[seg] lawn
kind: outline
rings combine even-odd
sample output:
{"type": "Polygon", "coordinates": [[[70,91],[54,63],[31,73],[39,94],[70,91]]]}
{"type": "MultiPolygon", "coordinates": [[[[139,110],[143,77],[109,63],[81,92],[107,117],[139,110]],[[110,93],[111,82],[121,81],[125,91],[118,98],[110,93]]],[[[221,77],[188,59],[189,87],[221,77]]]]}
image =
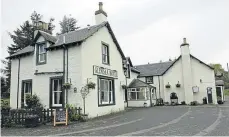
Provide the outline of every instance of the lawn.
{"type": "Polygon", "coordinates": [[[228,96],[229,96],[229,89],[225,89],[224,92],[225,95],[228,96]]]}

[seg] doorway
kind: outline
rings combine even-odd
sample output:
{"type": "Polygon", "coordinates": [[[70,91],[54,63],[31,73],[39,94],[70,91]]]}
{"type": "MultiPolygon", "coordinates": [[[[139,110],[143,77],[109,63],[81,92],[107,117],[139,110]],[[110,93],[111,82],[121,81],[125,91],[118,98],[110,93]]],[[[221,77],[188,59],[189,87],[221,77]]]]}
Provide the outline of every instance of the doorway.
{"type": "Polygon", "coordinates": [[[178,98],[177,94],[173,92],[173,93],[170,94],[170,95],[171,104],[175,104],[173,103],[178,104],[178,98]]]}
{"type": "Polygon", "coordinates": [[[212,98],[212,89],[213,88],[209,87],[208,86],[207,91],[208,102],[209,104],[213,103],[212,98]]]}

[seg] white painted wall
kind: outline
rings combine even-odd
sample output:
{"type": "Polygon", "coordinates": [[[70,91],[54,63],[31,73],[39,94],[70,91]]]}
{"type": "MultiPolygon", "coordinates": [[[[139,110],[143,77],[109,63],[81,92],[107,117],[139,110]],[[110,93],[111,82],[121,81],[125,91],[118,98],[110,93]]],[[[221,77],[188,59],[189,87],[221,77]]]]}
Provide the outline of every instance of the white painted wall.
{"type": "Polygon", "coordinates": [[[182,70],[181,59],[180,59],[164,74],[163,78],[164,98],[164,102],[169,102],[170,104],[170,95],[173,91],[174,92],[177,94],[178,98],[178,102],[181,103],[183,101],[185,101],[185,94],[182,74],[182,70]],[[181,87],[179,88],[176,87],[176,85],[178,82],[178,80],[181,85],[181,87]],[[172,86],[169,88],[165,88],[165,87],[168,83],[172,86]]]}
{"type": "Polygon", "coordinates": [[[213,70],[206,66],[200,63],[200,62],[193,58],[191,58],[191,66],[192,72],[193,86],[197,86],[199,87],[199,91],[198,93],[194,93],[194,100],[199,102],[202,103],[203,101],[202,102],[203,97],[207,97],[207,87],[211,87],[213,88],[212,93],[213,104],[217,104],[217,100],[216,93],[215,83],[214,70],[213,70]],[[200,79],[202,79],[202,83],[201,84],[200,79]]]}
{"type": "Polygon", "coordinates": [[[82,51],[82,83],[81,87],[85,85],[87,81],[87,77],[91,79],[89,80],[97,84],[96,85],[95,90],[91,90],[89,94],[86,99],[86,113],[88,113],[90,118],[91,117],[100,116],[106,114],[117,111],[124,110],[124,101],[123,93],[124,91],[121,86],[123,82],[124,84],[125,82],[125,77],[124,75],[121,56],[106,27],[103,27],[91,37],[90,37],[81,45],[82,51]],[[93,74],[93,65],[97,65],[103,67],[113,70],[117,70],[118,75],[118,79],[115,79],[115,100],[116,104],[115,105],[98,107],[98,94],[97,87],[98,89],[97,76],[93,74]],[[101,41],[105,42],[105,43],[109,44],[110,61],[110,65],[106,65],[102,64],[102,53],[101,49],[102,46],[101,41]]]}
{"type": "Polygon", "coordinates": [[[132,100],[128,100],[128,107],[144,107],[144,103],[147,103],[146,107],[150,107],[150,100],[135,100],[137,101],[132,100]]]}
{"type": "Polygon", "coordinates": [[[18,59],[12,59],[11,62],[11,77],[10,92],[10,107],[14,109],[15,108],[17,108],[17,86],[18,80],[17,82],[18,76],[18,59]]]}

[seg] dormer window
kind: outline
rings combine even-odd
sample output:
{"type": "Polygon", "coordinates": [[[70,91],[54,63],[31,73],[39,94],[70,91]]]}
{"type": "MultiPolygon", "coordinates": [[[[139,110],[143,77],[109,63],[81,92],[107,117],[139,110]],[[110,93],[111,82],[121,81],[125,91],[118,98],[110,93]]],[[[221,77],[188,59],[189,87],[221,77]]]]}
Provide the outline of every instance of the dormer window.
{"type": "Polygon", "coordinates": [[[153,77],[146,77],[146,83],[150,83],[153,84],[153,77]]]}
{"type": "Polygon", "coordinates": [[[46,63],[46,49],[45,51],[46,46],[45,43],[40,43],[38,44],[37,45],[37,65],[44,64],[46,63]]]}

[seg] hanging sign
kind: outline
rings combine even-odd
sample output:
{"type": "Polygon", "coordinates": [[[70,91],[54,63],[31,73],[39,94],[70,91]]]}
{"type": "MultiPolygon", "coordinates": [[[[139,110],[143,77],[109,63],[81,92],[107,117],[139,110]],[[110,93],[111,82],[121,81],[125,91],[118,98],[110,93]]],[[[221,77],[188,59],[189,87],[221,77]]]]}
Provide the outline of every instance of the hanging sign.
{"type": "Polygon", "coordinates": [[[62,108],[57,108],[59,109],[55,109],[54,114],[54,126],[56,126],[56,124],[63,124],[67,125],[68,123],[67,124],[68,118],[68,109],[62,108]]]}
{"type": "Polygon", "coordinates": [[[115,70],[111,70],[103,67],[95,66],[94,64],[93,69],[93,74],[95,75],[99,75],[111,77],[116,78],[118,77],[117,71],[115,70]]]}

